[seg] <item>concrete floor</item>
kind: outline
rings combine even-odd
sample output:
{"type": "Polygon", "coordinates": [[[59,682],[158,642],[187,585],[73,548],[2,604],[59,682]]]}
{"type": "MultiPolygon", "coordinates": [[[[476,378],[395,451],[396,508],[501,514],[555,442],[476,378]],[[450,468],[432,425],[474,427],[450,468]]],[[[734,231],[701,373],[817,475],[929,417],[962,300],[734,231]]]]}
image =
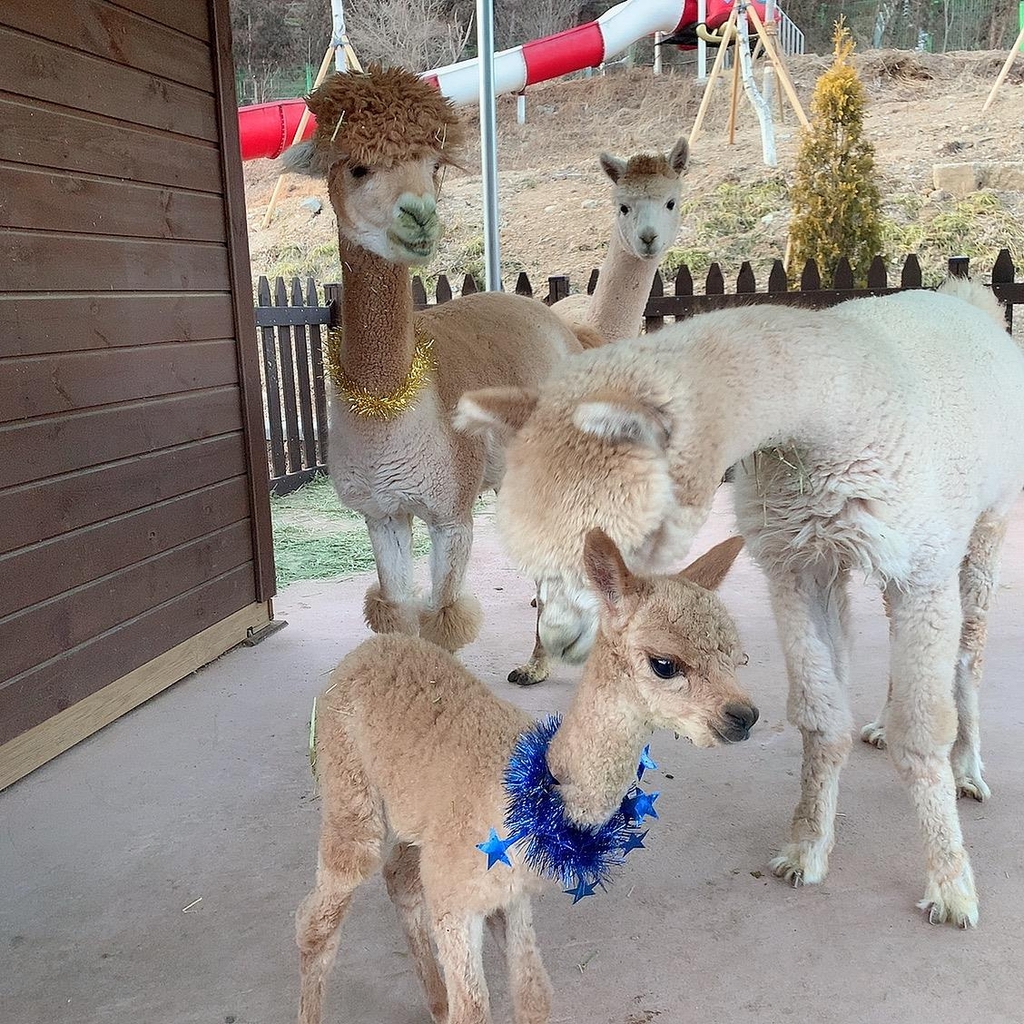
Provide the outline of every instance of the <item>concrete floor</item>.
{"type": "MultiPolygon", "coordinates": [[[[928,925],[914,905],[922,893],[922,857],[908,802],[885,755],[857,742],[846,770],[831,874],[823,886],[795,891],[765,873],[767,861],[783,837],[797,791],[800,743],[785,719],[782,661],[760,576],[743,554],[722,593],[741,627],[751,659],[742,679],[763,713],[749,743],[703,752],[659,734],[653,744],[661,820],[608,892],[575,906],[554,888],[537,901],[538,928],[555,988],[554,1021],[603,1024],[750,1023],[995,1024],[1024,1021],[1024,759],[1015,753],[1024,735],[1024,697],[1017,686],[1024,653],[1024,500],[1008,544],[983,693],[985,753],[993,801],[959,805],[982,899],[981,926],[970,934],[928,925]]],[[[141,1022],[148,1024],[277,1024],[294,1018],[297,972],[291,917],[313,876],[318,815],[306,754],[310,700],[335,662],[366,635],[359,614],[365,578],[347,582],[293,584],[276,603],[289,626],[256,648],[234,651],[0,795],[0,1021],[9,1024],[141,1022]]],[[[348,919],[328,998],[328,1022],[423,1023],[429,1021],[382,884],[377,878],[360,892],[348,919]]],[[[487,519],[479,528],[471,580],[487,612],[483,636],[465,652],[466,662],[501,694],[538,713],[567,706],[574,676],[563,668],[546,684],[521,692],[503,682],[511,661],[526,655],[532,638],[531,586],[507,568],[487,519]]],[[[857,587],[854,708],[859,723],[873,717],[885,692],[885,625],[877,593],[857,587]]],[[[487,959],[496,1021],[509,1021],[504,976],[492,949],[487,959]]],[[[726,535],[732,519],[723,500],[694,551],[726,535]]]]}

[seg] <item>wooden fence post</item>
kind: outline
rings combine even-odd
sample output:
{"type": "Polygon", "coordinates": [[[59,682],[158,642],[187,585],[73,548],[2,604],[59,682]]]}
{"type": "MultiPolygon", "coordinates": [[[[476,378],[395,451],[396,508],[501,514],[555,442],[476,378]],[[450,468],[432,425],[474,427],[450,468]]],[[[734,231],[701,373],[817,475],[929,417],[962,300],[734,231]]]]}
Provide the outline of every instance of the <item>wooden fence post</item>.
{"type": "Polygon", "coordinates": [[[569,296],[569,280],[568,276],[562,275],[557,275],[548,277],[549,287],[548,295],[545,301],[549,305],[569,296]]]}

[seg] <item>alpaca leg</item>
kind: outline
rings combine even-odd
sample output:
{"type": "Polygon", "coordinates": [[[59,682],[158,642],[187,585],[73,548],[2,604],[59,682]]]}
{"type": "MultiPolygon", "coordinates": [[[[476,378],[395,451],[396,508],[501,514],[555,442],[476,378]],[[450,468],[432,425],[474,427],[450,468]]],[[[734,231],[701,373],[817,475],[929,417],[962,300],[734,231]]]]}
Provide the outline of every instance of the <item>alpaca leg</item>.
{"type": "Polygon", "coordinates": [[[540,638],[539,625],[543,608],[543,602],[538,588],[535,604],[537,611],[535,627],[535,643],[530,659],[526,664],[511,671],[508,676],[508,681],[521,686],[529,686],[543,681],[548,677],[550,669],[548,655],[540,638]]]}
{"type": "Polygon", "coordinates": [[[340,925],[355,889],[379,868],[381,857],[381,846],[385,833],[385,825],[371,798],[366,778],[356,762],[344,756],[321,768],[323,780],[323,818],[315,886],[302,902],[296,914],[296,940],[300,955],[300,1001],[298,1015],[298,1024],[320,1024],[325,986],[338,946],[340,925]]]}
{"type": "Polygon", "coordinates": [[[463,915],[447,912],[434,923],[434,934],[440,960],[444,973],[448,996],[448,1013],[447,1024],[491,1024],[488,991],[483,969],[482,948],[484,918],[480,915],[463,915]]]}
{"type": "Polygon", "coordinates": [[[980,743],[978,696],[982,675],[983,656],[987,635],[988,610],[997,585],[998,559],[1007,525],[1006,517],[985,514],[979,520],[972,534],[967,553],[960,570],[962,624],[954,684],[954,693],[958,714],[958,730],[951,754],[951,760],[958,796],[970,796],[981,802],[991,795],[983,776],[980,743]]]}
{"type": "Polygon", "coordinates": [[[851,745],[851,723],[846,691],[848,672],[846,575],[842,573],[835,579],[817,578],[813,572],[775,572],[769,575],[773,603],[785,654],[790,685],[788,707],[790,721],[800,729],[803,741],[800,798],[793,815],[790,841],[770,863],[772,872],[795,885],[818,883],[827,875],[829,856],[834,843],[834,826],[840,773],[851,745]]]}
{"type": "Polygon", "coordinates": [[[506,958],[508,966],[515,1024],[549,1024],[552,989],[549,977],[542,962],[533,925],[529,898],[523,897],[506,907],[506,958]]]}
{"type": "MultiPolygon", "coordinates": [[[[892,681],[890,675],[885,703],[877,718],[863,727],[860,732],[860,736],[863,742],[870,744],[879,749],[885,749],[885,725],[888,708],[892,693],[892,681]]],[[[893,641],[893,630],[891,609],[888,596],[883,590],[883,604],[888,624],[890,649],[893,641]]]]}
{"type": "Polygon", "coordinates": [[[430,525],[432,593],[429,603],[420,611],[420,635],[447,650],[454,652],[474,640],[479,632],[482,615],[479,603],[470,595],[462,592],[472,544],[473,527],[472,519],[469,515],[465,520],[453,523],[430,525]]]}
{"type": "Polygon", "coordinates": [[[365,517],[373,550],[379,582],[367,591],[364,606],[364,618],[374,633],[399,633],[415,635],[419,632],[414,601],[412,569],[412,519],[410,515],[397,515],[379,519],[365,517]]]}
{"type": "Polygon", "coordinates": [[[396,909],[408,942],[417,975],[425,990],[431,1015],[436,1024],[444,1024],[447,1018],[447,993],[433,952],[428,913],[419,870],[419,850],[414,846],[400,842],[395,847],[385,865],[383,873],[389,895],[396,909]]]}
{"type": "Polygon", "coordinates": [[[892,657],[893,692],[887,720],[887,746],[901,776],[907,782],[922,831],[926,852],[926,893],[919,905],[926,910],[932,923],[950,921],[964,928],[977,923],[978,908],[972,871],[962,840],[950,754],[957,731],[957,711],[952,692],[962,615],[958,581],[953,580],[935,589],[899,591],[891,587],[894,634],[892,657]]]}

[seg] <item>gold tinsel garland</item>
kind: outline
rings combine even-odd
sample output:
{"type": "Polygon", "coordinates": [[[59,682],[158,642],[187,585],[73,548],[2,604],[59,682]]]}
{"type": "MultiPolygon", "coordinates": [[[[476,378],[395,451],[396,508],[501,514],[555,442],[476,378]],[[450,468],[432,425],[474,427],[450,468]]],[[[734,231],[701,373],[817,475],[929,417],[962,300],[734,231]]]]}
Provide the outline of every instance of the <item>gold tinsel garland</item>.
{"type": "Polygon", "coordinates": [[[327,330],[328,343],[325,358],[325,368],[329,379],[355,415],[379,419],[391,419],[411,409],[419,392],[428,384],[434,367],[433,340],[417,337],[411,366],[404,382],[387,395],[376,395],[353,383],[344,372],[341,366],[342,331],[338,326],[327,330]]]}

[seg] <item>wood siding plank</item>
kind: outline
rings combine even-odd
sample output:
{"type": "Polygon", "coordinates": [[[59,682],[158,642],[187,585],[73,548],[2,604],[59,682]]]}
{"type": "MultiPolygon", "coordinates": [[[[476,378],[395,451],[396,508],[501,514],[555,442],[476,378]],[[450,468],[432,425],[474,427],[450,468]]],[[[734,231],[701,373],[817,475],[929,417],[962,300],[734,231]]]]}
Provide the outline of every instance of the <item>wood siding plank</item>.
{"type": "Polygon", "coordinates": [[[238,371],[235,339],[207,342],[177,342],[134,349],[105,350],[0,360],[0,423],[185,392],[237,383],[238,371]]]}
{"type": "Polygon", "coordinates": [[[225,291],[229,288],[228,255],[224,247],[209,243],[192,243],[157,240],[120,239],[51,233],[43,234],[9,230],[0,245],[0,279],[8,291],[88,291],[102,289],[160,291],[225,291]]]}
{"type": "Polygon", "coordinates": [[[84,698],[249,604],[253,601],[253,568],[251,563],[239,567],[94,639],[76,650],[54,659],[0,688],[0,744],[75,704],[84,698]]]}
{"type": "Polygon", "coordinates": [[[6,453],[0,463],[0,487],[7,487],[81,469],[163,448],[239,430],[242,426],[237,387],[223,387],[8,425],[0,427],[0,449],[6,453]]]}
{"type": "Polygon", "coordinates": [[[165,294],[128,293],[108,294],[73,294],[49,293],[0,295],[0,357],[86,351],[163,343],[177,340],[200,341],[234,337],[234,312],[231,297],[226,293],[187,293],[165,294]]]}
{"type": "Polygon", "coordinates": [[[5,196],[0,211],[0,226],[23,229],[39,229],[111,236],[137,236],[178,240],[224,242],[226,238],[222,199],[218,196],[47,170],[31,170],[21,165],[0,165],[0,195],[5,196]]]}
{"type": "Polygon", "coordinates": [[[213,142],[219,138],[213,97],[207,93],[157,77],[146,72],[114,64],[64,46],[0,27],[0,51],[5,57],[0,63],[0,88],[17,96],[46,101],[78,110],[114,117],[132,124],[143,125],[213,142]]]}
{"type": "Polygon", "coordinates": [[[250,523],[246,519],[200,539],[192,541],[62,594],[56,598],[22,610],[0,620],[0,648],[5,652],[3,670],[5,678],[12,678],[64,652],[70,651],[95,637],[240,565],[252,562],[250,523]]]}
{"type": "Polygon", "coordinates": [[[0,577],[8,581],[0,590],[0,618],[55,597],[64,591],[125,568],[162,552],[205,536],[248,517],[247,483],[242,475],[171,499],[147,508],[63,535],[0,558],[0,577]]]}
{"type": "Polygon", "coordinates": [[[222,187],[219,154],[213,145],[123,124],[8,95],[0,95],[0,159],[29,165],[116,177],[129,180],[219,193],[222,187]]]}
{"type": "Polygon", "coordinates": [[[209,15],[207,0],[177,0],[173,3],[169,3],[165,0],[117,0],[117,5],[201,40],[208,40],[210,36],[209,15]]]}
{"type": "Polygon", "coordinates": [[[0,553],[4,553],[167,500],[179,494],[246,473],[246,457],[243,435],[237,432],[197,442],[135,456],[122,461],[48,479],[0,492],[0,553]]]}
{"type": "Polygon", "coordinates": [[[33,2],[8,4],[0,15],[0,20],[10,27],[134,68],[200,89],[212,92],[213,73],[209,47],[172,29],[100,0],[33,0],[33,2]]]}
{"type": "Polygon", "coordinates": [[[260,630],[271,621],[269,603],[255,603],[246,606],[183,641],[94,693],[0,746],[0,790],[10,785],[43,764],[242,642],[252,630],[260,630]]]}
{"type": "Polygon", "coordinates": [[[232,56],[229,0],[207,0],[213,48],[217,121],[222,159],[226,221],[229,227],[229,267],[239,353],[242,412],[248,450],[250,491],[257,600],[269,600],[277,592],[269,496],[269,481],[259,351],[256,341],[252,310],[252,284],[244,183],[242,173],[234,67],[232,56]]]}

